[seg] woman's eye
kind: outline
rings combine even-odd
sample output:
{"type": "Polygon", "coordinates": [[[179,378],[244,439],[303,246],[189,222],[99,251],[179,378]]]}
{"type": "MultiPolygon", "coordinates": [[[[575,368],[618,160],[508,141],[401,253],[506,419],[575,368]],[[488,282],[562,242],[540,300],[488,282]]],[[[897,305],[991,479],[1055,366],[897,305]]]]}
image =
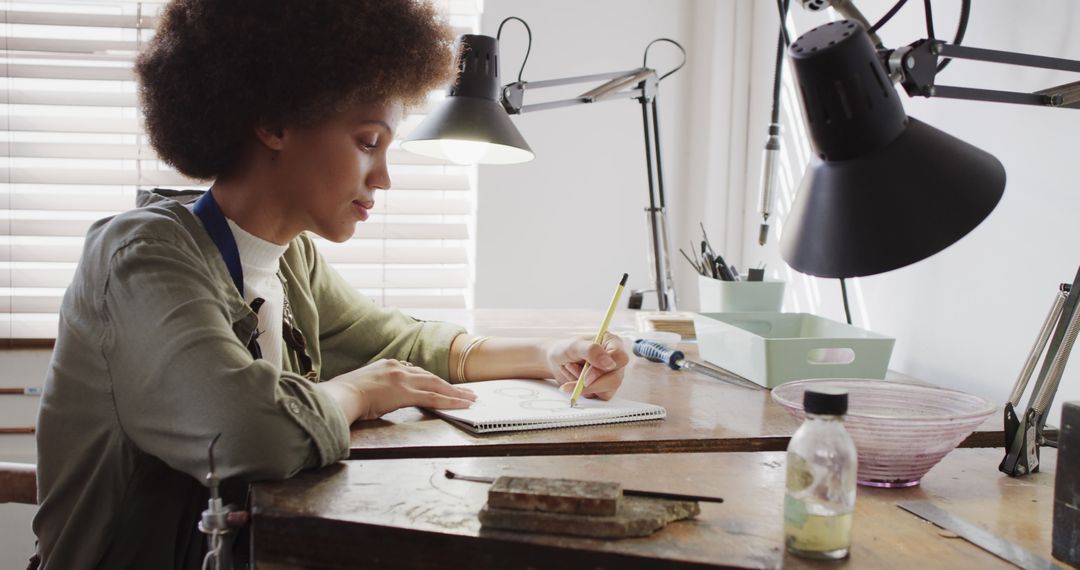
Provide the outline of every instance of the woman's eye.
{"type": "Polygon", "coordinates": [[[363,150],[368,151],[375,150],[378,146],[378,141],[366,140],[361,139],[357,141],[359,147],[363,150]]]}

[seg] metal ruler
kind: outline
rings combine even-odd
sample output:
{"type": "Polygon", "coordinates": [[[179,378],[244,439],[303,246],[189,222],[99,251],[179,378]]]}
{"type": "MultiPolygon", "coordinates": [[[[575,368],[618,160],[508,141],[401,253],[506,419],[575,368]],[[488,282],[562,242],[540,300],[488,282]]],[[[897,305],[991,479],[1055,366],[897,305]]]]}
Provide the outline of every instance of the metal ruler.
{"type": "Polygon", "coordinates": [[[957,517],[926,501],[897,502],[897,506],[937,526],[956,534],[972,544],[981,548],[1004,560],[1024,569],[1049,569],[1064,570],[1063,567],[1038,556],[1016,544],[1005,540],[979,526],[957,517]]]}

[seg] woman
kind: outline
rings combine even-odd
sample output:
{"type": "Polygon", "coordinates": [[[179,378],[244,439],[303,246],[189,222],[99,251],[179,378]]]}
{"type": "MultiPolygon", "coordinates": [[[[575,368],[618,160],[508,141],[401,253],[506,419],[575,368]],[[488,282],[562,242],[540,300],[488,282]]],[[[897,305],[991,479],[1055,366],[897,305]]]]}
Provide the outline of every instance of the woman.
{"type": "Polygon", "coordinates": [[[585,361],[594,366],[584,393],[608,399],[619,387],[627,357],[614,337],[601,346],[580,338],[545,341],[471,337],[455,325],[419,321],[362,298],[325,263],[304,231],[338,242],[349,239],[390,182],[385,153],[407,107],[448,79],[452,71],[448,30],[429,6],[412,0],[178,0],[164,10],[156,34],[136,66],[147,131],[160,157],[188,176],[214,180],[209,194],[158,191],[142,196],[141,207],[93,225],[77,273],[62,302],[60,327],[39,415],[39,512],[34,522],[44,568],[197,568],[205,548],[195,526],[206,501],[207,443],[220,432],[215,454],[217,474],[226,480],[226,502],[243,503],[248,480],[286,478],[302,469],[321,467],[347,457],[350,424],[408,406],[463,408],[476,398],[462,382],[511,377],[553,378],[568,389],[585,361]]]}

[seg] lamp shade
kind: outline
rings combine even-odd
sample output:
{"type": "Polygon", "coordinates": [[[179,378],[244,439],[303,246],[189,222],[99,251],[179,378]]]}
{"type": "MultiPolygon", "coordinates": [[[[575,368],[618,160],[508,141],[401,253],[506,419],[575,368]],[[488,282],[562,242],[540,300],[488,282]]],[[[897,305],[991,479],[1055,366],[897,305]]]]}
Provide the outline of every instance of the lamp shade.
{"type": "Polygon", "coordinates": [[[533,152],[511,121],[506,111],[496,100],[500,88],[498,70],[498,44],[496,39],[489,36],[467,34],[460,37],[459,74],[457,80],[449,89],[446,99],[419,124],[401,145],[406,151],[465,164],[473,163],[506,164],[529,161],[534,157],[533,152]]]}
{"type": "Polygon", "coordinates": [[[822,277],[842,278],[871,275],[899,268],[929,257],[961,239],[987,217],[999,201],[1005,187],[1005,169],[994,156],[907,115],[864,29],[858,23],[838,20],[812,30],[793,43],[789,51],[815,156],[807,169],[783,231],[781,253],[786,262],[800,272],[822,277]]]}

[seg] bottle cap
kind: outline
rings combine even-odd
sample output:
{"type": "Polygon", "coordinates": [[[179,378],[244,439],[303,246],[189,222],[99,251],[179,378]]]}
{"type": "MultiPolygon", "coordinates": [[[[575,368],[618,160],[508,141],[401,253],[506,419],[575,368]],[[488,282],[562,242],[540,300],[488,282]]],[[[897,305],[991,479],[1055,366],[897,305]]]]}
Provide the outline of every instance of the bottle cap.
{"type": "Polygon", "coordinates": [[[843,415],[847,412],[848,404],[848,391],[839,389],[822,387],[820,388],[808,389],[804,392],[803,403],[805,413],[820,415],[843,415]]]}

